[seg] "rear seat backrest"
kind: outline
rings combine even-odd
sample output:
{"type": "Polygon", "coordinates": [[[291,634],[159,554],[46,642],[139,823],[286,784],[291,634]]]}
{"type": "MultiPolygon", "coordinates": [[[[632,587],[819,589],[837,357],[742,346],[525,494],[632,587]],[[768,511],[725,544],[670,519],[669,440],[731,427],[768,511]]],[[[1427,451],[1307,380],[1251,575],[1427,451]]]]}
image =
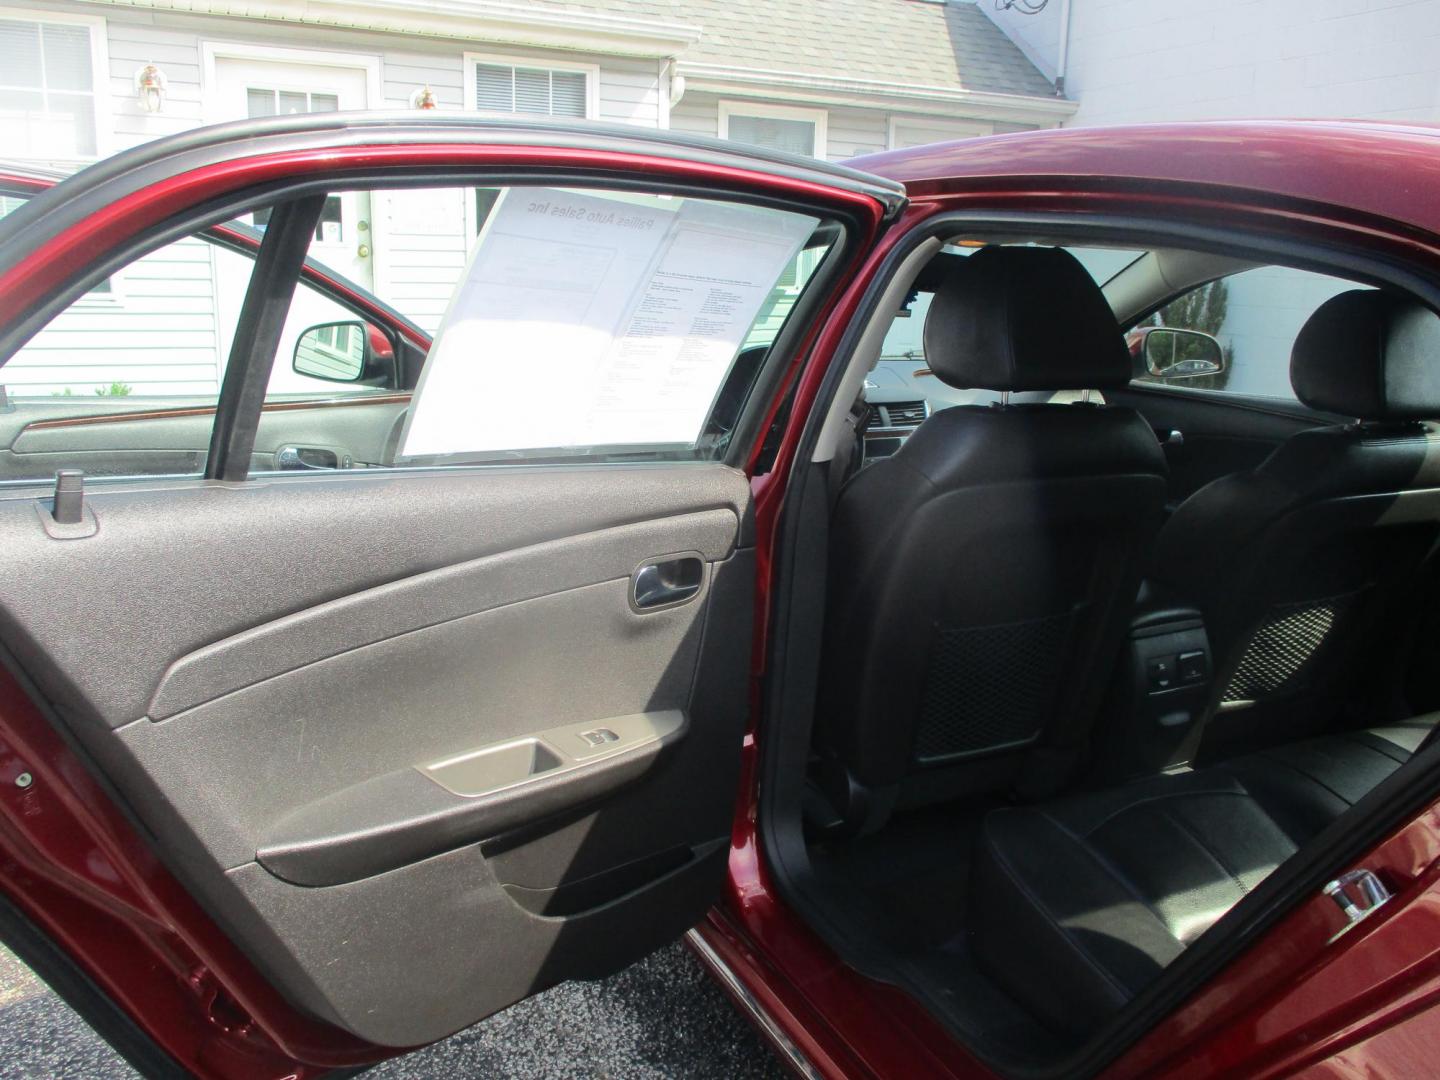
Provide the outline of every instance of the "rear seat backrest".
{"type": "Polygon", "coordinates": [[[1203,610],[1216,659],[1214,714],[1203,749],[1210,752],[1241,740],[1275,743],[1327,730],[1370,657],[1383,654],[1389,628],[1399,623],[1415,572],[1440,540],[1440,432],[1424,419],[1440,416],[1440,318],[1413,300],[1377,290],[1354,290],[1329,299],[1311,317],[1292,347],[1291,380],[1298,398],[1315,409],[1363,418],[1356,424],[1310,429],[1289,439],[1256,469],[1214,481],[1182,504],[1163,529],[1156,549],[1154,581],[1166,594],[1203,610]]]}

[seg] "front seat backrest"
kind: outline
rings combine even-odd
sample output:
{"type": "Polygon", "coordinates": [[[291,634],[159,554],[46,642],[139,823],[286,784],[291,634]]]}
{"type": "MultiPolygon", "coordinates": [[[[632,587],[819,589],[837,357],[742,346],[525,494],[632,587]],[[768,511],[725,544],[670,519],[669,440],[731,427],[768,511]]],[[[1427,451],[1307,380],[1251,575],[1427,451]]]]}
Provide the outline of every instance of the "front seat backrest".
{"type": "MultiPolygon", "coordinates": [[[[1039,793],[1064,773],[1093,718],[1124,632],[1141,561],[1159,524],[1165,491],[1165,463],[1152,430],[1130,409],[1082,403],[947,407],[926,419],[896,454],[863,470],[842,489],[833,511],[822,682],[816,729],[827,789],[852,824],[877,825],[895,806],[1008,787],[1020,779],[1039,793]]],[[[1074,258],[1060,249],[985,247],[959,264],[933,297],[924,332],[926,363],[949,387],[1007,392],[1125,385],[1131,365],[1121,333],[1099,288],[1074,258]]]]}
{"type": "Polygon", "coordinates": [[[1370,670],[1394,647],[1416,571],[1440,538],[1440,437],[1426,419],[1440,415],[1440,318],[1414,300],[1382,290],[1356,289],[1330,298],[1313,313],[1293,344],[1289,377],[1298,399],[1316,410],[1359,418],[1356,423],[1315,427],[1290,438],[1256,469],[1211,482],[1181,505],[1161,533],[1152,576],[1160,590],[1203,609],[1216,661],[1215,699],[1202,748],[1207,754],[1284,741],[1327,730],[1370,670]]]}

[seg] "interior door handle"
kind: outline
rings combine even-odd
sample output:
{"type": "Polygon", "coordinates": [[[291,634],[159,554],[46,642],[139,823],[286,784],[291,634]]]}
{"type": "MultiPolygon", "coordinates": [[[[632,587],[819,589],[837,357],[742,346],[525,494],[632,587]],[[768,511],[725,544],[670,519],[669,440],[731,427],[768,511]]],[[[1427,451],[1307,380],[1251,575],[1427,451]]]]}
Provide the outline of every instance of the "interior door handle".
{"type": "Polygon", "coordinates": [[[1184,436],[1182,431],[1178,429],[1169,429],[1167,430],[1157,430],[1157,435],[1162,446],[1180,446],[1184,444],[1184,436]]]}
{"type": "Polygon", "coordinates": [[[275,461],[276,468],[282,470],[333,470],[340,466],[340,461],[337,454],[330,449],[290,445],[286,445],[276,450],[275,461]]]}
{"type": "Polygon", "coordinates": [[[631,578],[630,603],[636,611],[646,611],[674,606],[688,601],[699,593],[703,579],[704,563],[699,554],[684,554],[664,558],[642,566],[635,571],[631,578]]]}

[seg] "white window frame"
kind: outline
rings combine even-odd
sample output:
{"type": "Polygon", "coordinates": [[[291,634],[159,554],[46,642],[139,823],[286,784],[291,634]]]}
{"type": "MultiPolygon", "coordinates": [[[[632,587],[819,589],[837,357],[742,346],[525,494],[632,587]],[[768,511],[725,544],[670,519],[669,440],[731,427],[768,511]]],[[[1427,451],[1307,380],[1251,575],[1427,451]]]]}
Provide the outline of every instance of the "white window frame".
{"type": "MultiPolygon", "coordinates": [[[[19,160],[52,162],[80,167],[105,158],[111,153],[111,124],[101,122],[113,115],[109,85],[110,77],[106,23],[104,17],[26,8],[3,8],[0,17],[14,21],[82,26],[87,27],[90,49],[95,155],[61,159],[23,158],[19,160]]],[[[109,292],[88,292],[76,300],[74,306],[85,308],[111,308],[120,306],[124,300],[122,275],[118,271],[109,277],[109,292]]]]}
{"type": "Polygon", "coordinates": [[[463,107],[467,111],[489,116],[524,117],[532,114],[479,110],[477,98],[476,67],[481,64],[582,73],[586,76],[585,119],[597,119],[599,111],[599,95],[600,65],[532,57],[466,51],[463,55],[463,107]]]}
{"type": "MultiPolygon", "coordinates": [[[[89,32],[96,153],[93,157],[77,157],[73,159],[56,159],[66,163],[87,164],[107,157],[111,152],[111,124],[102,123],[102,113],[108,119],[112,114],[110,86],[111,76],[108,58],[106,22],[103,17],[37,9],[4,7],[0,12],[0,18],[16,21],[86,26],[89,32]]],[[[23,160],[43,161],[52,159],[28,158],[23,160]]]]}
{"type": "Polygon", "coordinates": [[[782,119],[808,121],[815,126],[814,157],[820,160],[827,160],[827,134],[828,110],[740,100],[723,99],[719,103],[718,133],[720,138],[729,139],[729,118],[735,115],[765,119],[782,119]]]}
{"type": "Polygon", "coordinates": [[[888,120],[887,135],[887,148],[895,149],[899,146],[898,131],[906,127],[942,127],[959,126],[973,128],[971,131],[957,132],[953,137],[957,139],[993,134],[994,130],[993,124],[983,120],[958,119],[947,117],[931,117],[915,115],[891,115],[888,120]]]}

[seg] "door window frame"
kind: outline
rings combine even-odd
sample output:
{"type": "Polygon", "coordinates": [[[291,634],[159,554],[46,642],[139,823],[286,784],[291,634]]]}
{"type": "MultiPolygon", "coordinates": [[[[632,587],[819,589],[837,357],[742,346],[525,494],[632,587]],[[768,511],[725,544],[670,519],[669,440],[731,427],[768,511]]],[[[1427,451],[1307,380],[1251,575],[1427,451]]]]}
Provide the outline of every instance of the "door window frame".
{"type": "MultiPolygon", "coordinates": [[[[121,271],[117,271],[73,302],[76,309],[103,311],[122,307],[125,299],[124,280],[121,271]]],[[[0,200],[9,200],[23,205],[38,194],[38,190],[24,193],[8,190],[0,184],[0,200]]],[[[19,206],[0,214],[0,219],[19,209],[19,206]]]]}
{"type": "MultiPolygon", "coordinates": [[[[759,195],[725,185],[700,188],[681,180],[641,177],[628,180],[599,174],[581,166],[550,183],[587,189],[630,191],[744,203],[815,215],[824,227],[838,230],[785,320],[753,380],[740,415],[723,448],[714,457],[662,459],[661,464],[681,466],[723,464],[748,472],[758,451],[766,417],[781,388],[788,363],[804,342],[806,328],[821,316],[848,268],[856,264],[863,219],[835,206],[803,206],[782,195],[759,195]]],[[[193,205],[158,226],[152,224],[108,255],[126,266],[159,248],[148,239],[155,234],[184,228],[187,235],[199,236],[256,206],[269,206],[348,189],[346,168],[337,175],[302,179],[257,200],[244,191],[229,194],[218,207],[193,205]]],[[[435,177],[433,186],[510,187],[537,183],[527,172],[495,167],[477,169],[461,168],[453,175],[435,177]]],[[[632,467],[656,462],[639,457],[632,459],[595,456],[528,461],[524,467],[632,467]]],[[[473,471],[513,466],[514,462],[499,460],[396,465],[386,469],[387,475],[423,474],[438,468],[473,471]]],[[[96,475],[96,482],[203,482],[203,478],[188,474],[96,475]]],[[[212,445],[205,476],[229,474],[230,457],[225,448],[212,445]]],[[[238,406],[235,392],[222,380],[217,396],[215,417],[238,406]]],[[[370,192],[423,186],[399,176],[391,182],[368,180],[370,192]]],[[[239,424],[253,431],[258,425],[259,412],[238,417],[239,424]]],[[[292,288],[302,285],[303,268],[282,275],[292,288]]],[[[347,474],[318,469],[309,475],[333,478],[347,474]]],[[[280,243],[284,233],[278,226],[265,231],[280,243]]],[[[17,480],[12,486],[33,486],[47,481],[17,480]]],[[[248,470],[244,481],[272,475],[248,470]]],[[[258,282],[252,274],[245,293],[247,298],[258,282]]],[[[272,287],[282,280],[273,274],[266,279],[272,287]]],[[[286,360],[277,355],[271,365],[286,360]]],[[[45,322],[25,340],[44,328],[45,322]]]]}

